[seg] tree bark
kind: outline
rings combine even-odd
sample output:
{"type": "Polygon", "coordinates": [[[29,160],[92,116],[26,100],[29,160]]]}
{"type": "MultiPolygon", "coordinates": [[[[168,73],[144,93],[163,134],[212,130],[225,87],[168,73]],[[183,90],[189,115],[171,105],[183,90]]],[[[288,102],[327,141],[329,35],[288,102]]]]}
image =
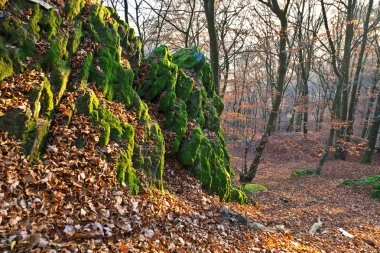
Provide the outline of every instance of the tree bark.
{"type": "Polygon", "coordinates": [[[361,163],[367,164],[371,164],[374,151],[375,151],[375,147],[379,130],[380,126],[380,91],[378,91],[377,98],[377,100],[375,112],[373,118],[372,124],[369,130],[368,137],[368,145],[363,157],[361,161],[361,163]]]}
{"type": "Polygon", "coordinates": [[[215,23],[215,0],[204,0],[204,9],[206,17],[207,23],[208,32],[210,41],[210,56],[211,66],[213,73],[214,88],[216,93],[219,94],[219,56],[218,39],[215,23]]]}
{"type": "Polygon", "coordinates": [[[269,119],[266,125],[266,129],[259,143],[255,149],[255,155],[252,163],[248,172],[240,176],[240,182],[244,183],[248,183],[252,181],[255,176],[268,140],[268,139],[272,132],[276,121],[282,100],[286,74],[288,66],[288,54],[286,50],[288,36],[287,35],[288,22],[287,17],[287,10],[289,6],[290,1],[288,0],[285,6],[284,10],[281,10],[276,0],[273,0],[267,3],[260,0],[260,1],[268,6],[276,15],[279,19],[281,23],[279,50],[278,70],[276,87],[276,92],[273,105],[269,117],[269,119]]]}
{"type": "Polygon", "coordinates": [[[355,74],[354,79],[353,85],[351,93],[351,98],[349,107],[348,116],[349,126],[347,132],[347,141],[349,141],[350,137],[353,133],[354,116],[356,107],[356,98],[358,91],[357,87],[358,88],[362,71],[362,68],[365,51],[367,41],[368,33],[369,22],[373,4],[373,0],[369,0],[368,7],[368,9],[364,25],[364,33],[362,38],[360,51],[359,53],[357,66],[355,74]]]}

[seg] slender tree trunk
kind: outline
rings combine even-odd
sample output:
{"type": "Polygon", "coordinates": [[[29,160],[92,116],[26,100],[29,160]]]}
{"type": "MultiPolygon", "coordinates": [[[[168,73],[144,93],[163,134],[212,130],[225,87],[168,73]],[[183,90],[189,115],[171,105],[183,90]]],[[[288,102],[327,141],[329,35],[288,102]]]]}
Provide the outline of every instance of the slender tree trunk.
{"type": "Polygon", "coordinates": [[[342,160],[346,160],[347,152],[342,144],[345,140],[345,131],[347,128],[345,125],[347,124],[348,100],[349,90],[350,88],[349,81],[351,54],[351,47],[354,34],[354,26],[352,21],[354,18],[354,12],[356,4],[356,0],[348,0],[347,8],[346,25],[346,29],[344,46],[344,50],[341,69],[342,78],[339,80],[342,86],[342,98],[340,105],[341,109],[339,118],[343,126],[336,130],[337,137],[336,135],[337,146],[336,149],[335,157],[342,160]]]}
{"type": "Polygon", "coordinates": [[[373,118],[372,124],[369,130],[368,137],[368,145],[363,157],[361,161],[361,163],[367,164],[371,164],[374,151],[375,151],[375,147],[379,130],[380,124],[380,91],[378,91],[376,107],[375,112],[373,118]]]}
{"type": "Polygon", "coordinates": [[[349,107],[348,116],[349,126],[347,132],[347,140],[345,141],[349,141],[350,137],[353,133],[354,117],[356,106],[356,99],[360,78],[362,71],[363,59],[364,57],[367,40],[368,32],[368,28],[373,4],[373,0],[369,0],[367,13],[364,25],[364,32],[361,43],[361,48],[359,53],[357,66],[354,78],[354,80],[351,93],[351,98],[349,107]]]}
{"type": "Polygon", "coordinates": [[[361,137],[364,138],[367,136],[368,126],[368,124],[370,116],[375,100],[375,96],[377,88],[377,83],[380,76],[379,71],[380,73],[380,70],[376,71],[378,72],[377,76],[374,79],[374,81],[370,91],[370,97],[367,106],[367,108],[364,121],[363,126],[361,133],[361,137]]]}
{"type": "Polygon", "coordinates": [[[128,13],[129,15],[128,0],[124,0],[124,12],[125,22],[129,24],[128,13]]]}
{"type": "MultiPolygon", "coordinates": [[[[351,44],[353,36],[353,25],[352,21],[353,13],[353,7],[355,3],[356,5],[356,0],[348,0],[347,8],[346,25],[346,29],[343,61],[341,70],[338,69],[336,49],[334,44],[331,38],[331,33],[329,27],[329,21],[328,21],[325,7],[324,0],[321,0],[322,13],[323,17],[323,21],[326,31],[328,41],[331,52],[332,60],[332,65],[334,72],[338,78],[338,83],[336,89],[335,96],[333,102],[331,113],[331,124],[328,138],[326,141],[324,150],[316,170],[319,175],[325,162],[328,156],[329,150],[334,138],[335,128],[340,131],[341,127],[337,128],[336,124],[341,125],[342,119],[346,119],[346,116],[343,117],[342,114],[345,110],[343,109],[341,110],[342,97],[341,92],[345,97],[344,91],[347,85],[348,79],[348,71],[350,58],[351,44]]],[[[337,154],[343,154],[340,144],[337,148],[337,154]]],[[[341,131],[338,132],[337,137],[341,137],[341,131]]]]}
{"type": "MultiPolygon", "coordinates": [[[[271,134],[279,111],[283,96],[283,92],[288,64],[288,56],[286,51],[287,41],[287,32],[288,24],[286,15],[286,11],[280,10],[277,5],[275,10],[272,9],[280,20],[281,24],[280,39],[279,53],[278,70],[278,75],[276,87],[276,92],[274,101],[269,117],[269,119],[266,125],[266,130],[263,135],[260,141],[255,150],[255,155],[252,163],[249,170],[246,174],[242,174],[240,178],[240,182],[245,183],[251,182],[255,176],[268,140],[268,138],[271,134]]],[[[285,10],[288,8],[285,6],[285,10]]]]}
{"type": "Polygon", "coordinates": [[[215,23],[215,0],[204,0],[204,6],[207,23],[208,32],[210,41],[210,54],[211,66],[213,73],[214,88],[216,93],[219,94],[219,57],[218,38],[215,23]]]}

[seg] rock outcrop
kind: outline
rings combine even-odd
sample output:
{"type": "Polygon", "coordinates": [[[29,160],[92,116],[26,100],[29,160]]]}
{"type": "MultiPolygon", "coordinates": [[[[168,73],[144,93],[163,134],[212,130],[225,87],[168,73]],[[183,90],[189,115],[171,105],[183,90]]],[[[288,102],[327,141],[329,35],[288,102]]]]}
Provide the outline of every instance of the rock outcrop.
{"type": "MultiPolygon", "coordinates": [[[[44,154],[60,149],[52,145],[50,138],[57,128],[69,129],[73,121],[83,117],[95,128],[101,129],[101,135],[90,140],[85,135],[73,136],[71,145],[74,151],[93,145],[99,148],[98,159],[116,170],[118,181],[127,185],[133,194],[137,194],[143,181],[163,189],[162,179],[164,172],[165,156],[175,157],[199,179],[207,192],[218,194],[221,200],[246,201],[245,193],[231,185],[231,178],[234,174],[220,127],[219,117],[224,105],[214,90],[211,68],[204,55],[196,48],[184,48],[172,55],[166,46],[161,46],[153,50],[145,60],[140,57],[141,43],[129,25],[120,19],[114,9],[80,0],[71,0],[47,10],[35,3],[23,0],[0,3],[0,79],[1,85],[0,130],[14,136],[21,141],[28,162],[32,164],[48,163],[44,154]]],[[[67,161],[67,169],[75,169],[76,164],[67,161]]]]}

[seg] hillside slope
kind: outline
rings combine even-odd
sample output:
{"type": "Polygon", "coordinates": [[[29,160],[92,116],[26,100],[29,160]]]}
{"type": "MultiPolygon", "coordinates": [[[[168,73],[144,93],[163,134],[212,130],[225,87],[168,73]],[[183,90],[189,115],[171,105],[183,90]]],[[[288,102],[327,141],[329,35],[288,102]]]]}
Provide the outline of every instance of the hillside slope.
{"type": "Polygon", "coordinates": [[[85,136],[76,136],[71,142],[71,147],[82,152],[90,145],[102,148],[94,155],[117,172],[118,181],[127,185],[133,194],[137,194],[141,186],[135,170],[144,171],[150,184],[161,188],[166,156],[174,156],[199,178],[207,192],[217,193],[222,200],[236,200],[243,203],[246,197],[241,191],[231,186],[230,178],[234,173],[230,165],[229,158],[220,128],[219,116],[223,108],[223,103],[213,89],[211,68],[204,56],[197,48],[181,50],[172,56],[164,45],[156,49],[146,59],[140,60],[140,43],[134,33],[125,22],[121,20],[113,9],[94,4],[87,4],[83,1],[70,1],[46,10],[37,4],[24,0],[6,4],[0,24],[0,43],[1,57],[0,73],[2,105],[0,115],[0,129],[21,141],[24,153],[31,164],[45,163],[46,150],[52,149],[61,154],[61,143],[54,144],[52,138],[58,138],[56,133],[50,132],[57,126],[71,128],[72,122],[85,116],[91,128],[100,127],[99,137],[91,141],[85,136]]]}

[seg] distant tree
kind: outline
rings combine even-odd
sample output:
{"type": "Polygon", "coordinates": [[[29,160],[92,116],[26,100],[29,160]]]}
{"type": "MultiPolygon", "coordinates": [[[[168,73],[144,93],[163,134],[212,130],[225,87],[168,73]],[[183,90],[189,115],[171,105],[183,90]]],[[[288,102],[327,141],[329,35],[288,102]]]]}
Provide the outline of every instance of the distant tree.
{"type": "Polygon", "coordinates": [[[255,176],[259,165],[269,137],[272,132],[279,111],[283,96],[285,82],[285,78],[288,68],[288,54],[287,50],[288,36],[288,12],[290,4],[290,0],[287,0],[282,10],[277,0],[270,0],[266,1],[260,0],[258,1],[264,4],[276,15],[280,22],[279,41],[278,64],[277,78],[275,86],[275,94],[273,103],[272,107],[267,124],[266,129],[260,141],[256,147],[255,150],[253,162],[251,164],[248,172],[240,176],[240,181],[244,183],[250,182],[255,176]]]}

